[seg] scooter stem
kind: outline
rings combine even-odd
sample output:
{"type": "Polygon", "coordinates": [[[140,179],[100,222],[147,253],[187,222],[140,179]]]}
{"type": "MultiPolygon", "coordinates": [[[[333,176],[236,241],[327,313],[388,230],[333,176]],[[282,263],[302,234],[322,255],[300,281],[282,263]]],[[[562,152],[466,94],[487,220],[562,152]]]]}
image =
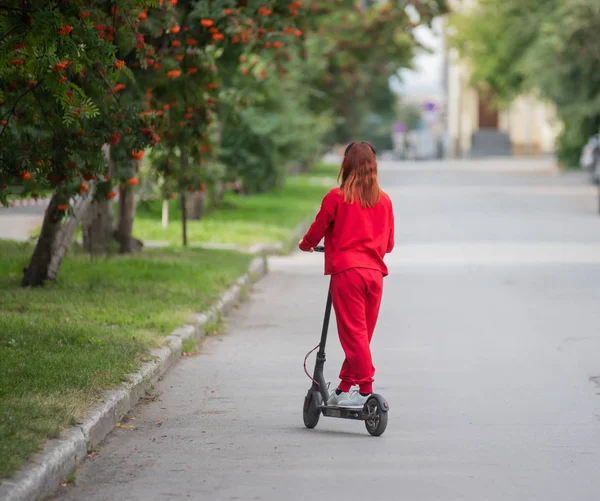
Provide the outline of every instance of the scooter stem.
{"type": "Polygon", "coordinates": [[[328,329],[331,314],[332,306],[332,297],[329,289],[326,304],[325,314],[322,329],[320,344],[320,348],[317,356],[321,355],[324,359],[325,355],[325,348],[327,339],[328,329]]]}
{"type": "Polygon", "coordinates": [[[329,396],[328,391],[323,372],[326,359],[325,350],[332,306],[332,299],[330,290],[329,289],[327,299],[325,312],[319,349],[317,353],[314,375],[314,380],[319,383],[318,388],[325,403],[329,396]]]}

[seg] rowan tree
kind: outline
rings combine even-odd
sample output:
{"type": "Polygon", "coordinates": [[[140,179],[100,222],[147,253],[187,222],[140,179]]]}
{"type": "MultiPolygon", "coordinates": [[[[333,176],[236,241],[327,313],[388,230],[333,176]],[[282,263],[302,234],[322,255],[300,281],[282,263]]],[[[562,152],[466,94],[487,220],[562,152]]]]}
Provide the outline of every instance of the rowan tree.
{"type": "MultiPolygon", "coordinates": [[[[56,253],[55,243],[72,198],[95,190],[98,181],[97,196],[113,197],[109,179],[105,181],[106,164],[102,149],[115,132],[122,131],[124,142],[132,149],[143,149],[149,141],[142,131],[143,125],[139,106],[124,107],[119,100],[120,84],[116,83],[129,72],[124,62],[118,59],[115,42],[122,39],[136,40],[137,31],[133,22],[126,14],[123,23],[117,23],[113,2],[104,3],[102,9],[94,8],[95,2],[69,1],[22,0],[9,7],[0,6],[0,199],[5,204],[10,193],[27,192],[34,196],[42,190],[51,190],[53,196],[46,212],[40,237],[23,280],[23,285],[41,285],[46,280],[51,259],[56,253]]],[[[119,3],[125,12],[132,10],[140,1],[124,0],[119,3]]]]}

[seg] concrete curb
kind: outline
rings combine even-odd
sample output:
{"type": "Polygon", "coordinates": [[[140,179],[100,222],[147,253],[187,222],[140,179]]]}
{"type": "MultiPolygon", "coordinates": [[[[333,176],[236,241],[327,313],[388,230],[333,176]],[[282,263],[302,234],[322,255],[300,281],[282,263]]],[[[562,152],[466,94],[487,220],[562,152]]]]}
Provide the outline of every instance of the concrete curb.
{"type": "Polygon", "coordinates": [[[175,330],[167,338],[167,346],[151,351],[152,361],[143,364],[139,372],[132,375],[129,382],[119,389],[109,392],[105,397],[103,403],[90,410],[87,418],[79,425],[68,429],[59,438],[49,440],[43,450],[34,456],[30,462],[13,477],[0,484],[0,501],[37,501],[45,498],[54,492],[61,482],[65,480],[76,466],[84,460],[89,450],[100,444],[124,415],[132,409],[151,386],[169,370],[179,359],[183,342],[191,338],[199,341],[205,336],[204,327],[207,322],[214,322],[232,310],[241,299],[247,288],[267,273],[267,262],[265,258],[254,258],[247,273],[237,280],[235,284],[223,293],[217,303],[204,313],[193,315],[189,324],[175,330]]]}

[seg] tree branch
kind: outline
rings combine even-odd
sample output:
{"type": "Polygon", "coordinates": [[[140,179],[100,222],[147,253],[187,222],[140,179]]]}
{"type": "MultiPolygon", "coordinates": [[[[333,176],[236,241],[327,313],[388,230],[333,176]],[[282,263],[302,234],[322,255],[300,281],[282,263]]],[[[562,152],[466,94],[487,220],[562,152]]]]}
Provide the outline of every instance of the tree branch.
{"type": "Polygon", "coordinates": [[[25,12],[29,13],[34,12],[34,9],[28,9],[20,7],[15,7],[2,4],[0,4],[0,10],[13,11],[21,12],[25,12]]]}
{"type": "Polygon", "coordinates": [[[5,34],[0,37],[0,42],[4,41],[4,39],[8,37],[15,28],[15,26],[14,26],[10,28],[5,34]]]}
{"type": "MultiPolygon", "coordinates": [[[[17,98],[10,112],[7,113],[3,119],[8,121],[14,115],[17,106],[21,99],[41,85],[42,82],[38,82],[33,86],[31,87],[17,98]]],[[[0,132],[0,136],[1,138],[8,125],[7,123],[0,132]]]]}
{"type": "Polygon", "coordinates": [[[41,110],[42,114],[42,115],[50,128],[53,132],[55,137],[56,135],[57,137],[57,133],[53,125],[49,119],[47,114],[42,103],[39,99],[37,95],[34,90],[33,95],[41,110]]]}

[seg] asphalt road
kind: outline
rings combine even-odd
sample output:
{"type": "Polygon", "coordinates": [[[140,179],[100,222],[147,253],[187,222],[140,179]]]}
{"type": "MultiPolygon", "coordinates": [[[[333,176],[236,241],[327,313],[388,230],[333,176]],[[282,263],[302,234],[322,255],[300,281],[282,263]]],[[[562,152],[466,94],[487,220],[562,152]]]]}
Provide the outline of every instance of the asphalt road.
{"type": "MultiPolygon", "coordinates": [[[[59,500],[261,500],[510,501],[597,501],[600,490],[600,221],[595,190],[579,175],[557,175],[548,163],[499,161],[381,165],[381,181],[395,204],[397,249],[388,259],[391,274],[386,280],[380,320],[373,342],[377,391],[385,395],[391,406],[388,429],[380,439],[369,436],[362,423],[322,417],[316,429],[307,431],[302,425],[302,399],[310,383],[301,370],[304,354],[318,342],[327,286],[320,255],[299,254],[271,260],[271,274],[257,285],[249,301],[230,317],[226,335],[207,339],[199,356],[184,359],[159,385],[157,400],[140,405],[131,416],[134,430],[118,429],[77,473],[77,485],[61,488],[59,500]]],[[[342,356],[333,327],[328,350],[327,375],[334,385],[342,356]]]]}

